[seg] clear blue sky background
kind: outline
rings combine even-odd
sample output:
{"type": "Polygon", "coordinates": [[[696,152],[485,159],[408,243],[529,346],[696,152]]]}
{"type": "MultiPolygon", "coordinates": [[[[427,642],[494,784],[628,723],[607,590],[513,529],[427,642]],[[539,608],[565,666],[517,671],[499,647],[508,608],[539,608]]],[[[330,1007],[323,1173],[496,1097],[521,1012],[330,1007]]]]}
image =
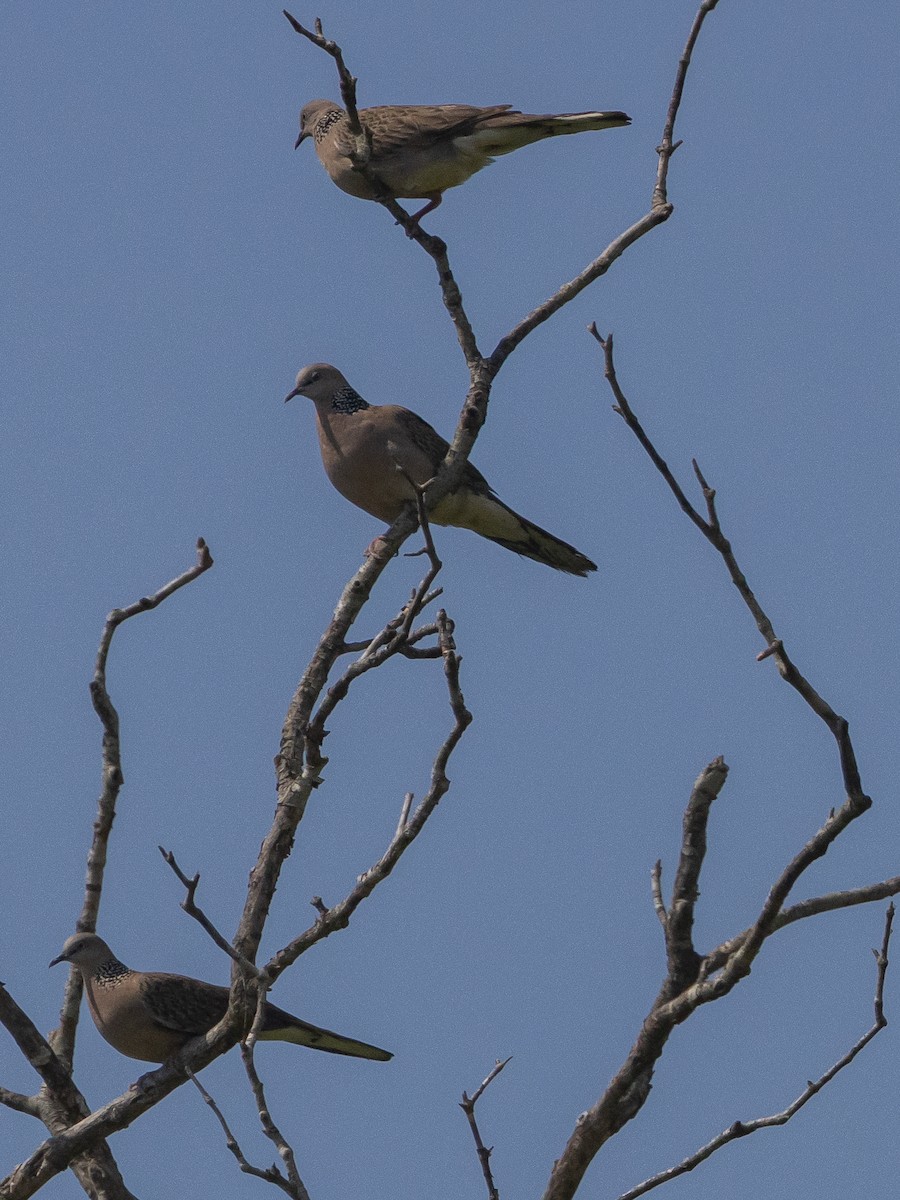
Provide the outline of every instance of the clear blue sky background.
{"type": "MultiPolygon", "coordinates": [[[[344,933],[313,950],[277,987],[275,1001],[308,1018],[396,1050],[387,1067],[268,1045],[258,1053],[273,1105],[314,1199],[482,1196],[483,1182],[459,1101],[502,1055],[515,1058],[479,1108],[502,1196],[537,1197],[574,1121],[617,1069],[662,978],[665,958],[647,881],[658,855],[671,882],[684,803],[699,769],[722,753],[732,771],[714,815],[697,932],[706,949],[751,921],[776,873],[843,798],[832,739],[769,664],[753,661],[762,643],[717,558],[679,511],[611,405],[588,322],[616,332],[621,383],[683,481],[695,454],[719,491],[720,513],[742,564],[798,663],[851,724],[872,809],[798,888],[798,898],[896,874],[898,671],[896,5],[856,6],[723,0],[704,31],[689,78],[670,181],[676,214],[521,349],[500,375],[475,459],[504,499],[597,559],[590,581],[561,576],[461,531],[440,531],[446,606],[456,621],[472,728],[452,763],[453,789],[417,846],[344,933]]],[[[466,373],[428,261],[379,208],[337,192],[307,146],[292,153],[300,104],[338,91],[332,62],[290,30],[277,3],[2,6],[2,355],[4,367],[0,613],[4,790],[2,979],[45,1031],[55,1025],[64,977],[45,968],[75,924],[99,782],[99,730],[86,690],[103,618],[188,567],[201,534],[217,558],[214,572],[117,635],[108,680],[122,718],[125,784],[112,842],[100,929],[129,964],[227,980],[228,962],[178,906],[183,892],[155,849],[162,842],[202,878],[201,903],[230,933],[274,802],[272,762],[285,709],[317,637],[378,525],[331,490],[320,468],[311,405],[281,403],[300,365],[332,360],[370,401],[407,403],[449,436],[465,393],[466,373]]],[[[360,80],[360,102],[507,102],[535,112],[623,107],[633,127],[526,148],[451,193],[425,226],[445,237],[483,349],[647,209],[663,117],[695,2],[510,6],[491,0],[442,6],[401,1],[294,10],[307,25],[320,14],[360,80]]],[[[782,1108],[868,1027],[883,904],[796,926],[773,941],[741,989],[674,1035],[645,1110],[593,1165],[582,1194],[610,1198],[733,1122],[782,1108]]],[[[421,793],[449,719],[439,665],[401,662],[366,679],[331,723],[330,764],[283,877],[263,949],[270,953],[311,920],[310,896],[337,901],[388,843],[405,790],[421,793]]],[[[671,1198],[894,1195],[898,1170],[896,1041],[892,1027],[788,1128],[734,1145],[666,1192],[671,1198]]],[[[112,1142],[127,1181],[140,1196],[264,1196],[266,1186],[239,1174],[210,1115],[187,1086],[112,1142]]],[[[88,1020],[78,1041],[77,1080],[95,1106],[121,1093],[141,1069],[102,1043],[88,1020]]],[[[235,1054],[205,1072],[254,1163],[271,1162],[235,1054]]],[[[418,576],[420,560],[399,559],[382,579],[364,631],[395,611],[418,576]]],[[[0,1111],[4,1172],[41,1138],[36,1121],[0,1111]]],[[[6,1039],[1,1083],[31,1092],[36,1078],[6,1039]]],[[[44,1193],[56,1199],[81,1194],[72,1176],[60,1176],[44,1193]]],[[[900,1019],[897,975],[888,981],[888,1016],[900,1019]]]]}

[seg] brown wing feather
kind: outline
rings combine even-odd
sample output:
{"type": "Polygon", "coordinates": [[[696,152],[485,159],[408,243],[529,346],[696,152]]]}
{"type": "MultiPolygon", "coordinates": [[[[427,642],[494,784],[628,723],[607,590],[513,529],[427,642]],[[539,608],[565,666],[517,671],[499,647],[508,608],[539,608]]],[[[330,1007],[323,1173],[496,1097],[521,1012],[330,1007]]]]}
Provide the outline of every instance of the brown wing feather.
{"type": "MultiPolygon", "coordinates": [[[[432,466],[435,473],[450,447],[448,442],[426,421],[413,411],[403,408],[401,419],[411,442],[427,456],[432,466]]],[[[494,491],[480,471],[467,461],[457,490],[468,489],[480,493],[493,495],[494,491]]]]}
{"type": "Polygon", "coordinates": [[[148,975],[141,981],[141,994],[154,1020],[161,1028],[194,1036],[207,1032],[224,1017],[228,1004],[228,989],[178,975],[161,973],[148,975]]]}
{"type": "Polygon", "coordinates": [[[373,140],[373,153],[377,155],[389,155],[400,150],[417,150],[432,146],[436,140],[447,140],[472,133],[482,121],[501,116],[511,109],[511,105],[501,105],[484,108],[475,106],[448,104],[431,106],[379,106],[363,110],[360,115],[364,123],[371,131],[373,140]]]}

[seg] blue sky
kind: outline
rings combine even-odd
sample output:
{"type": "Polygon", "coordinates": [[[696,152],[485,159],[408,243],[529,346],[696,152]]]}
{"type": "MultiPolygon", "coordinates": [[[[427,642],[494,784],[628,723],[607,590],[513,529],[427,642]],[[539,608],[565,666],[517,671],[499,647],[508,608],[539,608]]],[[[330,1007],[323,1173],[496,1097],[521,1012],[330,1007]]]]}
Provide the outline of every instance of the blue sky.
{"type": "MultiPolygon", "coordinates": [[[[721,2],[703,32],[689,76],[669,183],[676,213],[519,350],[500,374],[474,460],[504,499],[599,562],[589,581],[561,576],[462,531],[439,531],[445,605],[456,622],[464,690],[476,720],[450,766],[453,787],[423,837],[347,929],[303,958],[273,998],[305,1018],[394,1049],[388,1067],[270,1046],[259,1050],[271,1100],[314,1198],[482,1195],[483,1183],[459,1101],[501,1056],[515,1056],[478,1111],[502,1196],[538,1196],[573,1124],[618,1067],[665,972],[647,879],[658,856],[671,883],[684,803],[700,768],[721,753],[732,770],[713,817],[697,939],[707,949],[751,921],[777,872],[842,799],[832,738],[777,675],[720,562],[679,511],[611,405],[589,321],[615,332],[620,383],[684,484],[694,455],[717,490],[724,529],[797,664],[851,724],[864,783],[876,804],[800,885],[797,898],[897,874],[898,555],[897,246],[893,215],[896,7],[721,2]]],[[[45,969],[76,920],[99,781],[99,728],[86,691],[104,616],[185,569],[202,534],[217,560],[212,573],[116,635],[108,682],[122,719],[125,782],[112,841],[100,930],[129,964],[227,980],[228,963],[179,906],[182,891],[155,849],[162,842],[202,878],[200,900],[221,929],[232,931],[275,798],[272,760],[290,695],[343,586],[379,525],[333,492],[321,471],[310,404],[280,402],[305,362],[331,360],[371,403],[402,402],[451,434],[468,377],[428,260],[379,209],[335,190],[308,145],[292,152],[301,103],[338,92],[332,62],[292,32],[277,5],[225,3],[3,7],[2,345],[7,397],[0,461],[2,732],[7,773],[2,980],[45,1031],[55,1025],[64,977],[45,969]]],[[[424,225],[444,238],[484,350],[648,208],[661,125],[694,3],[531,6],[396,3],[292,11],[308,25],[319,14],[359,78],[360,103],[508,102],[534,112],[624,108],[632,128],[556,140],[507,157],[449,195],[424,225]]],[[[644,1111],[595,1162],[581,1194],[613,1197],[733,1122],[782,1108],[869,1025],[881,905],[798,925],[774,939],[741,988],[675,1033],[644,1111]]],[[[271,953],[311,920],[310,896],[337,901],[388,843],[405,790],[421,793],[449,719],[439,665],[400,662],[367,678],[331,723],[329,767],[284,873],[262,950],[271,953]]],[[[788,1127],[728,1148],[666,1194],[695,1199],[892,1193],[897,1174],[896,1049],[892,1028],[788,1127]]],[[[265,1185],[240,1175],[194,1091],[186,1087],[111,1142],[129,1185],[143,1197],[168,1195],[174,1177],[200,1195],[260,1196],[265,1185]]],[[[122,1092],[137,1074],[86,1023],[78,1040],[77,1081],[95,1106],[122,1092]]],[[[253,1162],[270,1162],[234,1053],[205,1072],[253,1162]]],[[[382,578],[363,630],[393,614],[417,579],[421,560],[399,559],[382,578]]],[[[40,1140],[36,1122],[3,1109],[3,1172],[40,1140]]],[[[35,1077],[7,1041],[2,1084],[31,1092],[35,1077]]],[[[81,1194],[72,1176],[47,1186],[48,1198],[81,1194]]]]}

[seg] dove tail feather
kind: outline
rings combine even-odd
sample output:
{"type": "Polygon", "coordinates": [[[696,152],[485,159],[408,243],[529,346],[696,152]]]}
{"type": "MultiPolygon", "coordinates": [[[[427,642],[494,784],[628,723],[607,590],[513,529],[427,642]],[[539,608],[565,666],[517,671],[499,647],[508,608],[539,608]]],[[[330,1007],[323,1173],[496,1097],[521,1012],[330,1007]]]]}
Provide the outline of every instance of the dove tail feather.
{"type": "Polygon", "coordinates": [[[596,564],[577,549],[524,518],[520,518],[522,537],[514,540],[498,536],[484,535],[496,543],[514,552],[563,572],[584,577],[597,569],[596,564]]]}

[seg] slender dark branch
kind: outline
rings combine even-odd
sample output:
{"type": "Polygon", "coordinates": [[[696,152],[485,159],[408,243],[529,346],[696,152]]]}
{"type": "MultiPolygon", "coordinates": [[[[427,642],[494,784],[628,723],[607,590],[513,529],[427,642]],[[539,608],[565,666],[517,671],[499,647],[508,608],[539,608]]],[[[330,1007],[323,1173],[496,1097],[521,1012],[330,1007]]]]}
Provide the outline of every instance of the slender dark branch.
{"type": "Polygon", "coordinates": [[[11,1171],[0,1183],[0,1200],[26,1200],[87,1151],[94,1152],[100,1139],[126,1127],[186,1081],[188,1069],[197,1071],[225,1052],[238,1041],[243,1023],[242,1005],[232,999],[225,1017],[206,1034],[194,1039],[161,1067],[140,1077],[126,1092],[41,1143],[31,1155],[11,1171]]]}
{"type": "Polygon", "coordinates": [[[699,877],[706,851],[707,826],[712,805],[724,785],[729,770],[723,758],[719,756],[703,770],[694,785],[684,815],[681,851],[665,928],[668,963],[667,987],[673,996],[694,982],[698,974],[701,960],[693,945],[692,934],[695,907],[699,896],[699,877]]]}
{"type": "Polygon", "coordinates": [[[254,964],[237,953],[227,940],[218,930],[194,900],[200,880],[199,872],[190,878],[181,870],[173,853],[160,845],[158,848],[163,858],[186,889],[186,897],[179,907],[199,923],[217,945],[221,949],[236,963],[247,978],[253,978],[258,974],[254,964]]]}
{"type": "Polygon", "coordinates": [[[681,143],[673,142],[675,123],[682,99],[687,74],[694,48],[706,18],[717,5],[718,0],[703,0],[696,14],[684,49],[678,64],[675,81],[668,109],[661,142],[657,149],[658,156],[657,177],[653,193],[653,208],[666,204],[667,200],[667,177],[669,163],[672,155],[681,143]]]}
{"type": "MultiPolygon", "coordinates": [[[[68,1069],[26,1014],[0,984],[0,1020],[43,1082],[43,1089],[34,1097],[24,1097],[3,1088],[0,1097],[5,1105],[40,1118],[52,1135],[61,1134],[88,1115],[90,1107],[73,1082],[68,1069]]],[[[67,1163],[88,1195],[106,1200],[136,1200],[125,1184],[108,1144],[98,1139],[82,1156],[67,1163]]]]}
{"type": "Polygon", "coordinates": [[[668,924],[668,916],[662,892],[662,862],[658,859],[654,865],[651,874],[651,886],[654,909],[665,934],[668,924]]]}
{"type": "Polygon", "coordinates": [[[442,609],[438,614],[439,636],[450,703],[454,724],[437,753],[433,764],[429,789],[415,810],[409,815],[413,797],[405,798],[400,821],[388,847],[380,859],[358,877],[356,885],[341,902],[323,911],[317,904],[318,917],[314,924],[274,955],[262,970],[262,977],[270,983],[313,945],[340,929],[345,928],[356,909],[393,870],[406,850],[419,835],[451,785],[445,770],[451,756],[473,718],[466,707],[459,681],[460,659],[456,652],[452,623],[442,609]]]}
{"type": "Polygon", "coordinates": [[[624,395],[618,382],[614,366],[612,337],[602,338],[593,324],[590,331],[604,351],[605,373],[618,403],[614,406],[634,433],[669,486],[682,509],[722,557],[731,578],[767,644],[767,656],[773,658],[781,675],[800,695],[817,716],[827,725],[837,743],[845,792],[858,814],[871,806],[871,800],[863,791],[861,781],[847,721],[835,711],[813,687],[790,659],[768,616],[757,599],[737,561],[730,543],[723,533],[715,506],[715,490],[711,488],[696,462],[693,466],[707,506],[707,519],[703,518],[690,502],[641,425],[624,395]]]}
{"type": "MultiPolygon", "coordinates": [[[[261,1125],[264,1133],[275,1146],[286,1168],[287,1177],[285,1190],[297,1200],[310,1200],[309,1194],[298,1172],[293,1150],[273,1120],[266,1098],[263,1084],[256,1070],[253,1053],[253,1041],[249,1039],[240,1046],[244,1065],[256,1103],[261,1125]]],[[[262,1015],[262,1004],[258,1010],[257,1025],[262,1015]]]]}
{"type": "Polygon", "coordinates": [[[196,542],[197,558],[196,564],[162,587],[150,596],[142,598],[125,608],[113,610],[107,618],[97,655],[94,682],[105,690],[105,674],[109,650],[113,636],[116,630],[124,621],[155,608],[171,595],[193,581],[212,567],[214,561],[205,540],[201,537],[196,542]]]}
{"type": "MultiPolygon", "coordinates": [[[[85,893],[81,912],[76,927],[79,931],[94,931],[99,910],[108,846],[118,794],[123,782],[119,735],[119,718],[108,693],[106,675],[113,635],[124,621],[154,608],[209,569],[213,561],[204,539],[198,541],[196,564],[146,598],[109,613],[102,632],[90,688],[92,703],[102,723],[102,784],[87,863],[85,893]]],[[[59,1028],[50,1035],[49,1042],[32,1042],[32,1062],[44,1077],[45,1089],[39,1100],[39,1114],[53,1135],[64,1135],[68,1128],[83,1121],[88,1115],[88,1106],[71,1081],[70,1072],[82,992],[81,974],[73,970],[66,981],[59,1028]],[[46,1076],[38,1061],[52,1074],[46,1076]]],[[[107,1144],[95,1136],[81,1158],[76,1153],[65,1159],[89,1194],[101,1193],[109,1198],[130,1196],[107,1144]]],[[[30,1040],[37,1031],[29,1032],[20,1019],[20,1035],[30,1040]]]]}
{"type": "MultiPolygon", "coordinates": [[[[405,830],[408,823],[414,797],[414,793],[408,792],[405,794],[396,830],[396,835],[400,834],[405,830]]],[[[328,911],[323,908],[322,913],[328,911]]]]}
{"type": "Polygon", "coordinates": [[[811,1081],[799,1096],[782,1112],[748,1121],[738,1121],[677,1165],[655,1175],[620,1196],[618,1200],[634,1200],[664,1183],[693,1170],[725,1145],[763,1129],[784,1125],[841,1071],[850,1064],[865,1047],[887,1024],[883,1009],[884,982],[888,965],[888,951],[895,908],[892,902],[887,910],[881,951],[874,951],[877,966],[873,1025],[843,1056],[816,1081],[811,1081]]]}
{"type": "MultiPolygon", "coordinates": [[[[124,608],[113,610],[106,619],[96,657],[94,674],[90,687],[92,703],[103,727],[102,747],[101,787],[91,846],[87,858],[85,893],[76,929],[81,932],[95,931],[100,903],[110,834],[114,820],[118,795],[124,780],[122,771],[118,715],[109,695],[106,677],[108,658],[114,633],[124,621],[155,608],[170,596],[209,570],[213,563],[209,548],[201,537],[196,544],[196,564],[154,593],[124,608]]],[[[59,1028],[50,1035],[50,1042],[67,1066],[71,1067],[82,989],[80,971],[69,972],[61,1011],[59,1028]]]]}
{"type": "MultiPolygon", "coordinates": [[[[857,889],[846,890],[806,899],[782,910],[774,923],[772,933],[776,932],[797,921],[825,913],[889,898],[900,894],[900,875],[884,881],[857,889]]],[[[727,941],[705,956],[704,964],[708,975],[720,969],[744,942],[750,932],[748,928],[727,941]]]]}
{"type": "Polygon", "coordinates": [[[14,1092],[0,1085],[0,1104],[11,1109],[40,1119],[40,1107],[38,1101],[35,1097],[14,1092]]]}
{"type": "MultiPolygon", "coordinates": [[[[327,734],[326,723],[340,702],[345,698],[354,682],[363,675],[379,667],[390,658],[407,650],[413,651],[407,657],[433,658],[441,655],[440,646],[417,652],[411,645],[413,623],[435,596],[431,586],[442,566],[435,550],[425,509],[424,490],[410,481],[415,489],[419,521],[426,538],[426,548],[430,561],[429,569],[400,612],[373,638],[367,643],[360,657],[347,667],[341,676],[332,684],[307,725],[305,753],[307,766],[319,779],[328,760],[321,755],[321,747],[327,734]]],[[[423,637],[430,628],[438,633],[438,623],[417,630],[417,638],[423,637]]]]}
{"type": "Polygon", "coordinates": [[[511,1060],[511,1056],[504,1060],[497,1060],[496,1064],[471,1097],[464,1090],[460,1106],[466,1115],[476,1146],[478,1156],[487,1187],[489,1200],[499,1200],[499,1194],[494,1181],[489,1160],[494,1149],[485,1147],[475,1117],[475,1106],[486,1089],[511,1060]]]}
{"type": "Polygon", "coordinates": [[[0,986],[0,1021],[10,1034],[21,1052],[49,1090],[59,1099],[79,1114],[77,1120],[89,1112],[88,1105],[73,1083],[68,1069],[25,1012],[20,1007],[1,983],[0,986]]]}
{"type": "MultiPolygon", "coordinates": [[[[871,799],[863,793],[846,720],[838,715],[811,686],[790,661],[780,644],[772,653],[783,676],[801,695],[812,709],[828,726],[837,741],[847,801],[810,840],[787,866],[771,890],[757,920],[728,961],[721,976],[703,984],[706,998],[713,999],[747,972],[766,937],[775,929],[779,912],[796,881],[812,862],[823,855],[843,830],[871,806],[871,799]]],[[[635,416],[618,383],[614,366],[612,338],[602,339],[593,326],[591,331],[603,348],[606,374],[618,402],[616,408],[636,434],[685,511],[722,557],[743,600],[754,616],[758,627],[771,646],[776,641],[772,625],[752,591],[721,528],[715,505],[715,494],[695,463],[694,469],[706,500],[708,519],[704,519],[691,505],[635,416]]]]}
{"type": "Polygon", "coordinates": [[[232,1153],[239,1165],[242,1172],[280,1187],[290,1195],[294,1194],[288,1181],[282,1174],[276,1165],[264,1169],[256,1167],[249,1163],[218,1105],[193,1072],[189,1072],[189,1077],[200,1093],[204,1101],[214,1114],[224,1132],[227,1149],[232,1153]]]}
{"type": "Polygon", "coordinates": [[[533,330],[548,320],[586,288],[607,273],[610,268],[628,248],[670,217],[674,209],[667,204],[651,210],[610,242],[606,249],[577,275],[563,285],[525,317],[508,333],[502,337],[486,362],[493,379],[509,356],[533,330]]]}
{"type": "Polygon", "coordinates": [[[348,114],[348,122],[351,132],[357,139],[365,137],[360,123],[356,103],[356,85],[358,81],[349,71],[344,62],[341,49],[336,42],[325,37],[321,21],[317,19],[315,23],[315,31],[311,31],[302,26],[287,10],[283,10],[283,14],[297,33],[306,38],[334,59],[339,77],[342,99],[348,114]]]}
{"type": "Polygon", "coordinates": [[[599,333],[595,321],[588,328],[589,333],[597,340],[604,352],[605,367],[604,373],[616,400],[613,410],[622,416],[672,491],[682,510],[698,527],[704,535],[708,535],[708,526],[684,493],[665,461],[650,440],[630,406],[618,382],[613,360],[613,335],[610,333],[605,340],[599,333]]]}
{"type": "Polygon", "coordinates": [[[649,212],[616,237],[596,259],[529,314],[499,341],[488,361],[494,376],[511,352],[539,325],[547,320],[585,288],[604,275],[618,258],[633,244],[671,216],[674,209],[667,199],[667,178],[670,159],[681,143],[673,141],[675,124],[681,102],[692,53],[707,15],[715,8],[718,0],[703,0],[695,17],[685,49],[679,62],[672,94],[669,104],[661,141],[657,149],[657,173],[649,212]]]}
{"type": "Polygon", "coordinates": [[[628,1055],[603,1094],[588,1111],[582,1114],[552,1171],[543,1200],[571,1200],[594,1156],[617,1132],[641,1110],[649,1094],[656,1065],[674,1028],[688,1019],[700,1005],[710,1003],[728,994],[748,973],[765,940],[776,929],[785,898],[799,875],[826,850],[847,825],[861,814],[859,809],[849,797],[840,811],[831,814],[825,826],[812,837],[781,874],[771,890],[753,927],[728,945],[734,947],[713,979],[708,960],[701,963],[696,982],[679,990],[669,973],[628,1055]]]}

